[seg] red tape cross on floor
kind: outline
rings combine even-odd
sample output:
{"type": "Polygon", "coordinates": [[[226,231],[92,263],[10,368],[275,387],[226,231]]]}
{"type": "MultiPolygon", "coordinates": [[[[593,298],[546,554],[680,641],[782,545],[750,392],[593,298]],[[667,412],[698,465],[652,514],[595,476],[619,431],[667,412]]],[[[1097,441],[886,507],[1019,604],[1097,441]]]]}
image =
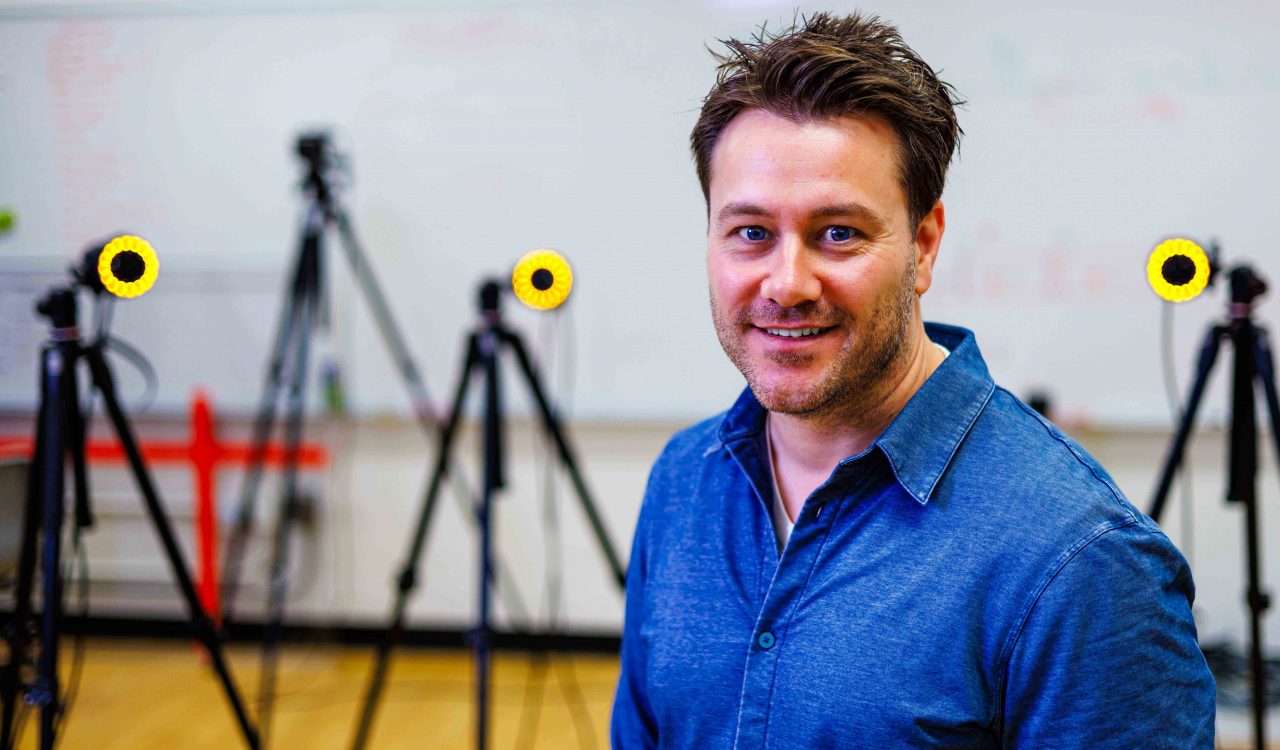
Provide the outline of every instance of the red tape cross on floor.
{"type": "MultiPolygon", "coordinates": [[[[216,472],[223,466],[247,466],[251,460],[254,446],[247,442],[219,442],[215,434],[213,414],[208,397],[203,391],[196,391],[192,399],[189,417],[191,436],[188,441],[142,440],[141,447],[143,458],[149,465],[190,464],[194,470],[196,506],[195,525],[197,544],[197,587],[202,605],[212,618],[220,620],[219,581],[217,553],[216,472]]],[[[123,446],[113,440],[93,439],[86,446],[86,459],[92,464],[120,465],[126,462],[123,446]]],[[[323,445],[304,442],[298,449],[297,464],[301,469],[318,469],[329,465],[329,456],[323,445]]],[[[34,440],[29,437],[0,436],[0,460],[7,457],[32,458],[34,440]]],[[[265,448],[264,465],[271,467],[284,466],[286,458],[285,446],[270,442],[265,448]]]]}

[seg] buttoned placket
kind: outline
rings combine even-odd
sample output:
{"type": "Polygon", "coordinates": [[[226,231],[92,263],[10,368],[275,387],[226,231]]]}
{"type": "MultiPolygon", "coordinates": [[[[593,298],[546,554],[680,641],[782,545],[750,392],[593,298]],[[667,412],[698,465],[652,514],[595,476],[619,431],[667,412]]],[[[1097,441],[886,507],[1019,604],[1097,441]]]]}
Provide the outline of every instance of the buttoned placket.
{"type": "Polygon", "coordinates": [[[765,524],[758,536],[773,567],[771,579],[760,606],[747,651],[734,747],[740,749],[764,747],[767,737],[777,663],[787,649],[787,630],[796,607],[800,601],[822,555],[831,526],[850,496],[845,478],[852,467],[852,460],[842,461],[827,482],[817,488],[802,506],[789,542],[779,556],[768,514],[772,489],[772,475],[760,454],[758,441],[743,439],[727,445],[752,486],[764,512],[765,524]]]}

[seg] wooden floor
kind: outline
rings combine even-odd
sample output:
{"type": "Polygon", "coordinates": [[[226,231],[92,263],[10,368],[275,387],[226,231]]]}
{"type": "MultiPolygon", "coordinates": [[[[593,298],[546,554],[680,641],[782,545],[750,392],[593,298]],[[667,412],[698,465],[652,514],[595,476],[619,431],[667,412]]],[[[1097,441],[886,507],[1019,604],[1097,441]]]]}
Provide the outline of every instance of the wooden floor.
{"type": "MultiPolygon", "coordinates": [[[[80,685],[58,743],[59,750],[109,750],[171,748],[223,750],[245,746],[219,683],[195,646],[181,642],[91,639],[86,642],[80,685]]],[[[494,659],[490,746],[496,750],[523,749],[608,748],[607,726],[618,669],[616,656],[557,654],[543,662],[525,654],[501,652],[494,659]]],[[[397,651],[370,746],[371,750],[403,748],[474,748],[471,665],[468,651],[414,649],[397,651]]],[[[323,750],[349,747],[371,658],[371,649],[296,645],[283,650],[275,709],[267,748],[323,750]]],[[[233,671],[252,713],[256,713],[259,650],[245,645],[229,650],[233,671]]],[[[26,720],[20,749],[37,748],[35,713],[26,720]]],[[[1232,733],[1238,738],[1248,737],[1244,714],[1227,716],[1238,725],[1232,733]]],[[[1253,744],[1237,739],[1217,743],[1219,750],[1244,750],[1253,744]]],[[[72,644],[65,644],[63,680],[70,671],[72,644]]]]}
{"type": "MultiPolygon", "coordinates": [[[[80,685],[59,742],[59,750],[147,748],[232,748],[244,746],[232,713],[216,678],[194,646],[181,643],[91,639],[87,642],[80,685]]],[[[607,724],[618,670],[616,656],[556,654],[544,662],[524,654],[501,652],[494,657],[490,748],[608,748],[607,724]]],[[[369,748],[474,748],[470,653],[412,649],[397,652],[369,748]]],[[[273,748],[346,748],[350,744],[372,650],[300,645],[283,651],[269,745],[273,748]]],[[[232,670],[252,711],[256,711],[258,650],[249,646],[231,649],[232,670]]],[[[26,720],[21,748],[36,748],[36,714],[26,720]]],[[[62,675],[68,675],[71,650],[68,643],[62,675]]]]}

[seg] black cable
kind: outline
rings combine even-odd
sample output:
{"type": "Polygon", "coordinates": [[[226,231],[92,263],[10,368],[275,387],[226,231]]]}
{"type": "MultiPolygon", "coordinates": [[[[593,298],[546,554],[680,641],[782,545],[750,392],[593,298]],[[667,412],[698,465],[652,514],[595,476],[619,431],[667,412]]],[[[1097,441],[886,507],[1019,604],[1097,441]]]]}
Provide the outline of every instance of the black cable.
{"type": "MultiPolygon", "coordinates": [[[[1176,430],[1182,419],[1182,406],[1179,400],[1179,388],[1175,363],[1174,320],[1175,303],[1164,301],[1162,305],[1161,322],[1161,348],[1164,388],[1173,427],[1176,430]]],[[[1184,460],[1179,467],[1180,471],[1179,491],[1182,508],[1183,553],[1187,560],[1189,566],[1194,572],[1194,528],[1192,470],[1190,461],[1184,460]]]]}
{"type": "Polygon", "coordinates": [[[103,340],[104,346],[109,349],[114,349],[137,368],[144,378],[146,385],[146,389],[139,401],[139,405],[130,408],[126,406],[126,410],[134,413],[147,411],[155,404],[158,394],[158,378],[154,368],[146,357],[136,348],[117,337],[109,336],[103,340]]]}
{"type": "Polygon", "coordinates": [[[102,339],[106,338],[113,319],[115,298],[114,295],[100,295],[94,297],[95,306],[96,339],[102,339]]]}
{"type": "MultiPolygon", "coordinates": [[[[86,638],[83,629],[74,636],[72,664],[66,690],[60,703],[61,707],[57,720],[56,736],[59,743],[63,737],[64,726],[70,715],[72,707],[78,694],[82,679],[86,649],[86,638]]],[[[89,592],[90,584],[88,559],[80,529],[76,527],[73,531],[73,553],[79,569],[78,586],[80,601],[80,615],[82,622],[87,619],[89,608],[89,592]]],[[[76,578],[73,574],[67,578],[76,578]]]]}
{"type": "MultiPolygon", "coordinates": [[[[65,692],[58,702],[59,709],[55,722],[55,743],[60,743],[63,736],[63,729],[79,691],[82,677],[86,650],[86,638],[84,632],[78,632],[74,637],[72,651],[72,664],[65,692]]],[[[77,580],[76,571],[78,567],[79,573],[77,590],[79,594],[81,621],[87,619],[89,608],[89,566],[87,553],[83,543],[83,529],[73,521],[70,532],[73,561],[67,565],[68,572],[63,575],[64,580],[77,580]]],[[[95,314],[98,340],[110,341],[107,335],[111,322],[114,308],[114,296],[104,299],[100,298],[95,314]]],[[[87,444],[97,393],[90,382],[83,410],[83,438],[87,444]]]]}
{"type": "MultiPolygon", "coordinates": [[[[544,566],[544,583],[543,598],[547,611],[549,632],[557,632],[562,574],[562,567],[559,563],[560,554],[556,554],[557,562],[552,562],[553,553],[560,552],[560,541],[557,508],[558,498],[553,454],[549,439],[544,435],[538,440],[540,427],[536,419],[531,421],[534,451],[541,454],[534,461],[541,475],[544,566]]],[[[516,749],[532,747],[535,739],[544,704],[546,679],[549,656],[545,650],[534,650],[529,653],[519,727],[516,737],[516,749]],[[530,700],[536,690],[536,703],[530,700]]],[[[549,325],[558,318],[558,312],[542,317],[539,329],[538,346],[533,355],[537,359],[545,352],[544,372],[555,369],[553,362],[558,347],[547,344],[549,325]]]]}
{"type": "Polygon", "coordinates": [[[146,388],[140,401],[142,405],[128,410],[136,412],[145,411],[154,406],[158,393],[158,379],[155,369],[141,351],[124,341],[109,334],[114,315],[116,297],[110,294],[94,295],[95,344],[100,344],[105,348],[114,349],[133,364],[142,375],[146,384],[146,388]]]}
{"type": "MultiPolygon", "coordinates": [[[[543,466],[542,499],[544,543],[545,592],[549,630],[553,633],[559,633],[563,602],[563,539],[561,532],[559,509],[560,498],[558,476],[555,470],[555,448],[549,436],[544,435],[542,445],[544,457],[543,466]]],[[[563,341],[559,331],[563,308],[558,308],[544,320],[543,332],[551,328],[554,344],[547,348],[553,353],[549,360],[554,359],[553,372],[562,379],[558,386],[557,408],[562,419],[566,418],[571,408],[569,401],[571,390],[565,386],[572,381],[566,380],[568,369],[558,357],[563,341]]]]}
{"type": "MultiPolygon", "coordinates": [[[[526,675],[525,702],[522,707],[521,728],[516,743],[533,741],[545,694],[545,682],[548,663],[557,669],[557,681],[573,721],[579,747],[595,747],[598,740],[587,704],[570,657],[562,655],[552,656],[543,650],[530,654],[529,670],[526,675]],[[529,712],[529,699],[536,688],[539,698],[536,712],[529,712]]],[[[547,607],[548,632],[552,635],[562,633],[563,596],[563,550],[559,511],[559,497],[554,447],[549,437],[544,434],[541,442],[543,458],[539,463],[543,468],[543,511],[544,567],[546,574],[545,600],[547,607]]],[[[542,338],[548,338],[547,329],[554,331],[556,346],[539,346],[541,350],[561,354],[560,361],[552,363],[554,354],[548,355],[544,364],[559,376],[557,406],[558,415],[565,418],[570,411],[575,359],[574,340],[571,317],[563,307],[543,319],[542,338]],[[569,332],[565,334],[561,329],[562,322],[569,332]]]]}
{"type": "MultiPolygon", "coordinates": [[[[565,696],[579,732],[579,747],[595,747],[597,738],[594,725],[591,720],[590,711],[581,688],[572,659],[568,659],[565,665],[568,675],[568,684],[561,683],[565,696]],[[581,734],[585,731],[591,742],[583,744],[581,734]]],[[[562,363],[560,372],[563,378],[561,386],[563,408],[566,414],[571,409],[570,397],[574,390],[574,379],[576,372],[576,339],[573,316],[570,309],[563,312],[563,319],[567,332],[563,334],[565,363],[562,363]]]]}
{"type": "MultiPolygon", "coordinates": [[[[564,653],[554,663],[557,669],[557,681],[571,716],[579,747],[595,747],[595,728],[591,722],[591,712],[582,691],[571,656],[564,653]]],[[[563,361],[559,362],[557,374],[561,376],[559,410],[565,419],[572,409],[573,378],[576,362],[576,352],[570,311],[562,307],[556,311],[557,342],[562,344],[563,361]],[[566,335],[559,328],[562,322],[568,331],[566,335]]],[[[557,553],[556,586],[548,585],[549,625],[555,635],[561,631],[563,576],[562,539],[559,533],[558,494],[551,498],[556,501],[547,504],[549,526],[556,536],[555,548],[557,553]]],[[[548,441],[545,448],[549,454],[553,449],[548,441]]],[[[548,474],[554,475],[549,466],[548,474]]]]}
{"type": "MultiPolygon", "coordinates": [[[[562,688],[579,732],[579,747],[595,747],[597,739],[594,726],[591,721],[590,711],[581,688],[572,659],[567,660],[564,666],[568,673],[568,685],[561,681],[562,688]],[[583,731],[591,738],[589,743],[582,743],[583,731]]],[[[574,391],[574,377],[576,373],[576,338],[573,318],[570,309],[563,312],[563,319],[567,332],[562,334],[564,361],[559,369],[562,377],[561,388],[563,409],[562,413],[567,414],[571,408],[570,396],[574,391]]]]}

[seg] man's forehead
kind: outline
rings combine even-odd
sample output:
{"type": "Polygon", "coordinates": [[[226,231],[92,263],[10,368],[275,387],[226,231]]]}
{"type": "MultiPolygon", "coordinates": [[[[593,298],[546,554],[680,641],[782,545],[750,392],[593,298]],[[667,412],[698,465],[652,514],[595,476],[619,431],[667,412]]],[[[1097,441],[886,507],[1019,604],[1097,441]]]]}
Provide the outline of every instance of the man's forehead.
{"type": "Polygon", "coordinates": [[[798,121],[759,109],[743,112],[726,127],[716,145],[710,163],[710,211],[713,221],[729,214],[762,215],[790,207],[817,216],[853,213],[892,214],[896,208],[906,212],[906,196],[900,180],[898,138],[890,125],[880,117],[850,116],[798,121]]]}

